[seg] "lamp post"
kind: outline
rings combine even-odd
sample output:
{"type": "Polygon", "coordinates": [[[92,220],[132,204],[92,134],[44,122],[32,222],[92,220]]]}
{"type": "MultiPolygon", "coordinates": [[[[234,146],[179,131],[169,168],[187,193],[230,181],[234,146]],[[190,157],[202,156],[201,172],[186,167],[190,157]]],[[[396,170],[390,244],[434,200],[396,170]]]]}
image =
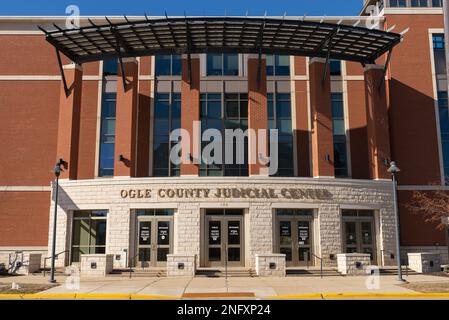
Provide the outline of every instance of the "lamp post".
{"type": "Polygon", "coordinates": [[[54,208],[53,227],[52,244],[51,267],[51,273],[49,281],[50,283],[54,283],[56,282],[55,277],[55,269],[56,247],[56,233],[57,215],[58,197],[59,181],[59,177],[62,170],[61,167],[62,163],[63,165],[63,161],[61,158],[57,163],[53,170],[54,173],[56,178],[55,181],[55,195],[54,208]]]}
{"type": "Polygon", "coordinates": [[[396,245],[397,255],[396,253],[398,268],[398,281],[399,281],[403,282],[401,265],[400,246],[400,234],[399,221],[398,206],[397,202],[396,179],[396,174],[401,170],[397,167],[395,162],[391,162],[388,171],[392,176],[393,198],[394,209],[396,222],[396,245]]]}

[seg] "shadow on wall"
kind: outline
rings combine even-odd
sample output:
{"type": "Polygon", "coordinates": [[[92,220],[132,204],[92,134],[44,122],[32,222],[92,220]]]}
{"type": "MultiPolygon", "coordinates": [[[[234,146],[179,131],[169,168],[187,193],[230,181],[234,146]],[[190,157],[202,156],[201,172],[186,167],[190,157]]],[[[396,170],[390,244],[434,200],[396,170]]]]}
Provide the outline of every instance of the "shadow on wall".
{"type": "Polygon", "coordinates": [[[138,98],[138,135],[136,175],[138,177],[146,177],[150,176],[151,172],[149,172],[150,162],[150,152],[153,152],[150,149],[150,130],[154,130],[150,125],[150,119],[151,111],[152,99],[149,95],[149,90],[148,95],[146,94],[139,93],[138,98]]]}
{"type": "Polygon", "coordinates": [[[436,119],[435,99],[395,79],[391,79],[390,84],[390,106],[389,110],[391,151],[392,157],[398,164],[401,169],[398,179],[400,185],[426,185],[441,182],[438,146],[438,135],[436,119]]]}

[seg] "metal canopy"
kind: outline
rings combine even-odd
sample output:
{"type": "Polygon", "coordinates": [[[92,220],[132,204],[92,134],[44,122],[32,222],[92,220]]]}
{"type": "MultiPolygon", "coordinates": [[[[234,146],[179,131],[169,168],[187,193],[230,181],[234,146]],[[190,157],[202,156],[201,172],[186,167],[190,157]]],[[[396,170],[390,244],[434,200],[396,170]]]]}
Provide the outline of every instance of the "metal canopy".
{"type": "Polygon", "coordinates": [[[108,59],[166,54],[225,53],[280,54],[326,58],[359,62],[363,64],[374,63],[377,58],[388,52],[401,41],[402,36],[396,33],[339,24],[324,23],[285,18],[227,17],[183,17],[156,19],[146,17],[142,20],[131,21],[125,17],[124,22],[113,23],[107,18],[108,24],[98,25],[89,20],[90,25],[75,29],[64,29],[54,25],[56,29],[50,31],[39,28],[46,33],[46,40],[75,63],[82,63],[108,59]]]}

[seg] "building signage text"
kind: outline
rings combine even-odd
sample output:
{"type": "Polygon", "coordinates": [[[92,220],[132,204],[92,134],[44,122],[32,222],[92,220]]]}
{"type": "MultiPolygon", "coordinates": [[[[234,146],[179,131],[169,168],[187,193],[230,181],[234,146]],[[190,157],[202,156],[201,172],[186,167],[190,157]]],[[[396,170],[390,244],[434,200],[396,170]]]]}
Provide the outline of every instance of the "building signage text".
{"type": "Polygon", "coordinates": [[[332,196],[328,190],[324,189],[310,189],[288,188],[284,188],[277,190],[270,188],[218,188],[214,189],[206,188],[161,188],[156,190],[148,189],[124,189],[120,191],[121,198],[126,199],[153,198],[156,194],[159,199],[186,199],[193,198],[195,199],[214,198],[255,199],[276,199],[280,198],[289,199],[330,199],[332,196]]]}

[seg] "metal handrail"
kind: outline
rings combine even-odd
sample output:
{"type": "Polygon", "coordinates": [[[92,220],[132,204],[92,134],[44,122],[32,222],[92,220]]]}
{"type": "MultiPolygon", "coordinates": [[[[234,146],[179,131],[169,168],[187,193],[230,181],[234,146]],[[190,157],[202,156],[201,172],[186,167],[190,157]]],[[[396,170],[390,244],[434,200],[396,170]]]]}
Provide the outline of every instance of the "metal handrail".
{"type": "MultiPolygon", "coordinates": [[[[134,267],[133,267],[135,263],[136,258],[141,254],[139,253],[138,253],[132,257],[131,258],[131,263],[129,265],[129,277],[131,280],[132,276],[132,273],[134,269],[134,267]]],[[[142,265],[142,266],[144,270],[144,265],[142,265]]]]}
{"type": "MultiPolygon", "coordinates": [[[[50,257],[46,257],[44,258],[43,273],[44,278],[46,275],[46,262],[47,260],[52,258],[52,256],[48,256],[50,257]]],[[[66,250],[62,251],[55,255],[55,260],[60,255],[64,253],[69,252],[69,250],[66,250]]]]}
{"type": "Polygon", "coordinates": [[[310,253],[311,255],[320,260],[320,278],[323,278],[323,258],[311,252],[310,253]]]}
{"type": "MultiPolygon", "coordinates": [[[[401,260],[401,265],[400,267],[402,271],[404,265],[405,267],[405,273],[408,278],[408,276],[409,266],[407,262],[407,264],[403,264],[402,259],[401,260]]],[[[388,253],[392,255],[396,254],[395,253],[387,250],[381,249],[380,251],[382,255],[382,259],[383,258],[383,254],[384,252],[388,253]]]]}

